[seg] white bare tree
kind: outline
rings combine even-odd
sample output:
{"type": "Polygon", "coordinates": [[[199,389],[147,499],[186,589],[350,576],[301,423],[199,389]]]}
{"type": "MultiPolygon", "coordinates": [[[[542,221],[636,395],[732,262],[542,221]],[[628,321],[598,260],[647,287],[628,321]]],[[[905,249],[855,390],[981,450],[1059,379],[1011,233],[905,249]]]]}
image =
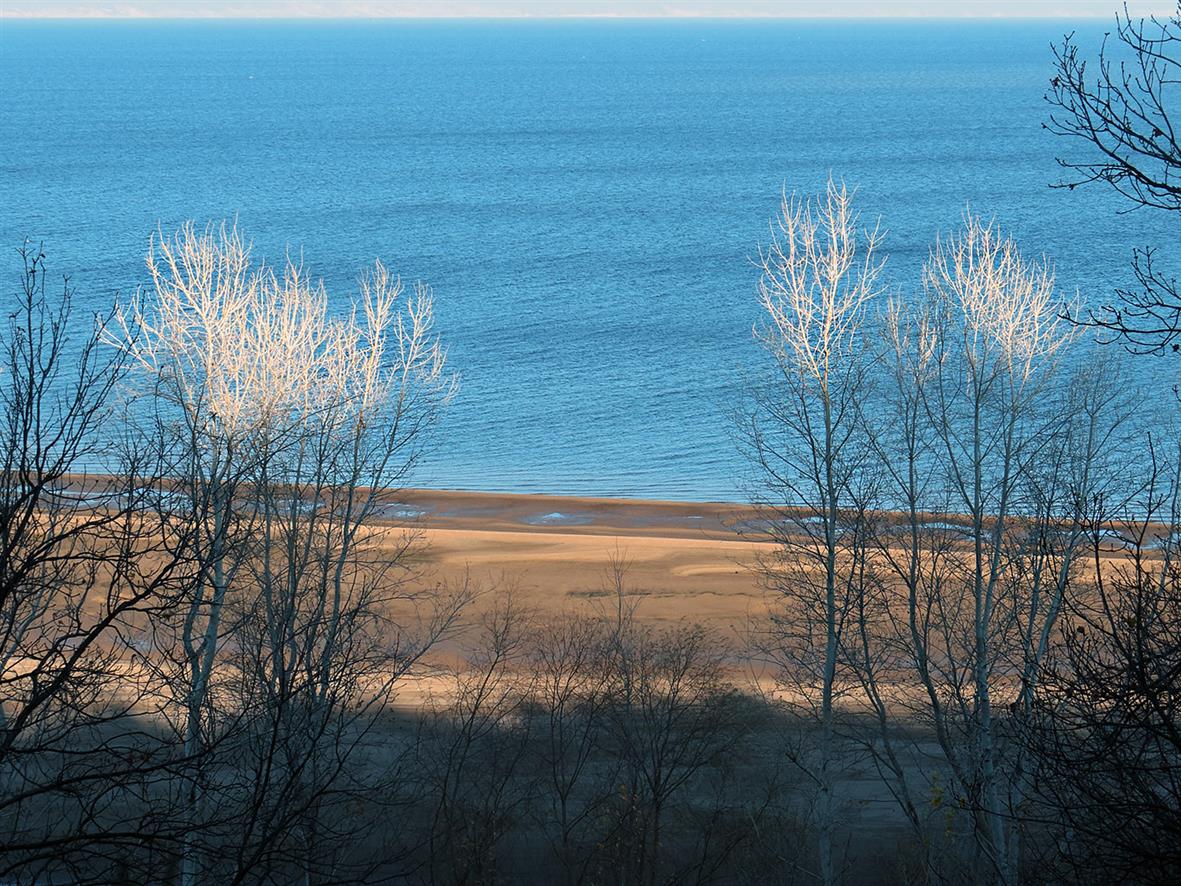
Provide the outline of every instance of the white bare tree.
{"type": "MultiPolygon", "coordinates": [[[[430,333],[430,293],[419,286],[403,318],[396,313],[401,287],[380,265],[361,278],[361,308],[332,331],[340,337],[324,354],[317,400],[292,416],[292,428],[260,462],[257,489],[258,519],[238,633],[240,707],[254,711],[248,755],[249,813],[238,839],[237,877],[245,878],[261,865],[298,867],[306,884],[345,875],[336,858],[338,850],[357,841],[356,829],[338,824],[347,806],[364,797],[377,804],[392,786],[372,775],[359,779],[354,767],[402,677],[451,626],[468,593],[421,585],[404,556],[419,539],[415,532],[378,531],[373,523],[404,480],[420,450],[421,435],[452,384],[442,373],[442,358],[430,333]]],[[[291,272],[285,290],[295,293],[304,283],[291,272]]],[[[288,295],[290,299],[323,298],[319,295],[288,295]]]]}
{"type": "Polygon", "coordinates": [[[872,437],[902,517],[881,526],[874,565],[881,568],[883,587],[874,613],[859,622],[857,665],[868,700],[884,729],[873,751],[887,782],[918,829],[924,802],[912,784],[915,758],[900,750],[890,724],[915,719],[931,727],[945,764],[919,776],[930,798],[949,790],[970,816],[979,882],[1014,883],[1017,879],[1023,763],[1006,736],[1006,716],[1033,704],[1037,672],[1072,582],[1103,487],[1119,476],[1102,463],[1119,450],[1114,441],[1125,415],[1105,369],[1087,365],[1072,375],[1064,365],[1074,331],[1060,320],[1062,309],[1049,268],[1023,259],[1014,240],[969,214],[960,233],[936,243],[925,269],[926,299],[911,305],[893,304],[887,314],[886,408],[872,437]]]}
{"type": "MultiPolygon", "coordinates": [[[[314,648],[316,686],[330,678],[334,637],[339,636],[343,587],[362,526],[369,520],[384,484],[399,480],[414,462],[420,436],[455,385],[445,371],[445,354],[432,329],[432,301],[428,288],[417,285],[409,299],[380,263],[362,281],[361,298],[344,317],[330,314],[327,294],[289,260],[282,273],[251,261],[249,246],[235,226],[197,230],[190,222],[170,238],[154,237],[147,260],[154,288],[122,307],[107,337],[129,354],[148,380],[162,440],[172,459],[174,506],[185,508],[199,530],[204,567],[176,623],[177,668],[166,676],[164,688],[175,700],[188,760],[218,739],[217,684],[228,597],[243,564],[257,578],[257,555],[264,558],[261,573],[269,583],[275,575],[264,560],[276,552],[274,483],[290,483],[288,514],[299,514],[304,502],[332,510],[332,538],[317,549],[328,594],[321,597],[314,648]]],[[[201,772],[189,772],[184,800],[195,835],[182,853],[180,882],[190,886],[202,877],[196,836],[203,817],[201,772]]],[[[290,612],[302,606],[302,584],[288,580],[281,595],[290,612]]],[[[299,559],[285,559],[286,576],[296,576],[299,559]]],[[[310,529],[301,534],[306,543],[318,533],[310,529]]]]}
{"type": "Polygon", "coordinates": [[[815,784],[820,879],[833,884],[840,874],[833,852],[833,832],[837,810],[834,798],[835,711],[841,689],[838,671],[843,624],[858,591],[860,514],[864,509],[861,477],[866,450],[860,433],[869,367],[864,351],[863,330],[876,296],[884,260],[879,257],[880,231],[862,229],[850,189],[830,179],[824,193],[814,200],[784,196],[768,245],[761,253],[760,302],[766,316],[755,335],[774,358],[777,370],[775,383],[757,391],[755,408],[745,423],[746,438],[762,477],[762,491],[757,497],[778,552],[761,565],[769,590],[784,597],[768,651],[778,661],[790,704],[819,725],[820,738],[814,749],[795,755],[815,784]]]}

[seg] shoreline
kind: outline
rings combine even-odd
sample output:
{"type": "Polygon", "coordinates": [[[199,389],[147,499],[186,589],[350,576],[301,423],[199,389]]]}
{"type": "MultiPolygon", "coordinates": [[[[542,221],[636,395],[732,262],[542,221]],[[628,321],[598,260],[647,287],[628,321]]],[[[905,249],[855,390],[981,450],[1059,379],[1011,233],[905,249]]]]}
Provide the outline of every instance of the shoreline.
{"type": "MultiPolygon", "coordinates": [[[[376,526],[437,530],[532,533],[589,536],[714,540],[762,545],[775,542],[768,532],[772,520],[783,519],[812,535],[813,529],[804,529],[818,519],[811,510],[797,506],[770,506],[728,501],[694,501],[537,493],[524,493],[404,487],[377,490],[370,518],[376,526]]],[[[107,473],[64,474],[56,489],[90,502],[89,506],[100,506],[119,478],[107,473]]],[[[945,511],[921,511],[917,516],[922,528],[964,535],[972,529],[968,515],[945,511]]],[[[1132,547],[1126,530],[1137,525],[1122,518],[1103,522],[1103,543],[1114,553],[1132,547]]],[[[890,533],[905,532],[910,517],[901,510],[882,510],[870,512],[890,533]]],[[[1146,551],[1158,549],[1168,533],[1162,524],[1150,523],[1146,551]]],[[[993,518],[984,517],[985,525],[991,525],[993,518]]],[[[1023,519],[1014,513],[1009,519],[1023,519]]]]}
{"type": "Polygon", "coordinates": [[[725,502],[689,502],[654,499],[616,498],[525,493],[505,493],[411,488],[392,493],[392,501],[378,506],[378,520],[395,525],[412,525],[431,530],[466,530],[579,535],[752,541],[742,530],[758,517],[752,506],[725,502]]]}
{"type": "MultiPolygon", "coordinates": [[[[676,538],[708,538],[752,541],[748,534],[753,522],[759,518],[757,509],[749,504],[721,501],[692,501],[535,493],[520,493],[405,487],[376,490],[376,502],[372,517],[377,525],[431,529],[530,532],[582,535],[617,535],[676,538]]],[[[112,492],[118,492],[123,482],[115,475],[101,471],[64,474],[53,490],[99,507],[112,492]]]]}

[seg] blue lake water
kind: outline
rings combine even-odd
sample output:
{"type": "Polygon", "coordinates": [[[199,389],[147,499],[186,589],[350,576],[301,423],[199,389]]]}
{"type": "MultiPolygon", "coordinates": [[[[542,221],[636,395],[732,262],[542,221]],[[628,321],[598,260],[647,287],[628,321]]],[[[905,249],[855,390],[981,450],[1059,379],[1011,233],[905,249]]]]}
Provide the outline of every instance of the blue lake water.
{"type": "Polygon", "coordinates": [[[744,372],[761,365],[750,327],[757,318],[755,255],[782,188],[816,191],[830,171],[857,185],[866,217],[882,216],[892,284],[912,291],[931,239],[956,225],[966,205],[998,219],[1031,251],[1055,262],[1063,289],[1100,302],[1128,280],[1132,244],[1176,245],[1175,222],[1156,213],[1118,214],[1123,205],[1101,189],[1055,190],[1055,155],[1081,149],[1042,131],[1052,43],[1071,29],[1096,46],[1105,24],[1063,22],[392,22],[4,23],[0,30],[0,294],[17,284],[15,248],[26,237],[43,241],[54,270],[71,273],[85,309],[144,283],[143,256],[152,230],[236,215],[261,256],[277,259],[296,249],[344,305],[360,270],[378,256],[404,277],[433,284],[440,327],[463,384],[415,481],[431,487],[700,499],[739,499],[744,465],[733,444],[727,412],[744,372]]]}

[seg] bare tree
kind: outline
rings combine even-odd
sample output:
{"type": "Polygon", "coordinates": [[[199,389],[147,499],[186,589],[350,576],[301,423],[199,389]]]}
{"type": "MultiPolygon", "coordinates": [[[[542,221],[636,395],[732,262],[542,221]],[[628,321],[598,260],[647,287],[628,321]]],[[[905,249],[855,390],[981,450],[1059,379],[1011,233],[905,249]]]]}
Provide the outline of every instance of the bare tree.
{"type": "MultiPolygon", "coordinates": [[[[586,882],[593,871],[601,820],[617,789],[618,762],[602,765],[607,708],[612,699],[608,680],[608,657],[620,638],[624,623],[570,614],[541,626],[530,651],[528,664],[534,675],[529,703],[538,722],[537,754],[547,776],[542,780],[540,813],[548,826],[543,826],[566,884],[586,882]]],[[[623,587],[622,571],[612,570],[614,584],[621,600],[623,587]]]]}
{"type": "MultiPolygon", "coordinates": [[[[1126,9],[1117,18],[1114,39],[1106,36],[1096,59],[1089,63],[1072,34],[1055,50],[1056,67],[1047,100],[1053,106],[1047,128],[1086,145],[1086,154],[1058,161],[1073,176],[1064,184],[1071,188],[1089,182],[1104,182],[1136,207],[1149,207],[1172,212],[1181,211],[1181,143],[1176,127],[1176,89],[1181,70],[1181,3],[1175,13],[1165,18],[1133,19],[1126,9]]],[[[1119,342],[1136,354],[1181,351],[1181,297],[1176,278],[1155,248],[1134,249],[1132,263],[1137,288],[1117,290],[1117,302],[1072,315],[1082,324],[1099,330],[1107,340],[1119,342]]]]}
{"type": "Polygon", "coordinates": [[[380,265],[362,280],[361,310],[345,325],[327,321],[323,292],[307,293],[296,269],[288,268],[285,291],[288,300],[314,299],[315,321],[331,328],[318,355],[316,402],[300,405],[280,437],[258,461],[260,474],[252,483],[258,517],[248,562],[247,609],[236,630],[237,648],[247,656],[239,669],[250,702],[243,708],[261,712],[265,743],[255,747],[254,811],[269,805],[270,827],[253,814],[242,843],[241,872],[256,868],[260,852],[274,851],[275,839],[296,840],[308,883],[333,854],[323,831],[331,809],[362,793],[350,770],[378,717],[391,701],[399,680],[450,627],[467,597],[417,585],[404,556],[417,540],[413,533],[379,532],[373,524],[381,504],[394,496],[421,449],[420,437],[448,389],[437,342],[430,334],[430,293],[419,286],[410,304],[406,324],[395,310],[402,289],[380,265]],[[398,611],[415,613],[410,624],[393,621],[398,611]]]}
{"type": "Polygon", "coordinates": [[[502,856],[504,843],[530,816],[538,773],[529,767],[533,722],[528,709],[534,678],[525,665],[534,616],[518,604],[514,588],[508,587],[481,620],[473,651],[454,669],[453,682],[429,709],[420,746],[419,766],[431,803],[426,865],[430,883],[476,884],[500,881],[511,868],[502,856]]]}
{"type": "Polygon", "coordinates": [[[701,775],[723,763],[726,754],[745,738],[744,722],[724,672],[725,647],[714,637],[698,627],[680,626],[661,631],[630,625],[619,640],[611,644],[608,674],[605,741],[607,749],[617,759],[620,782],[614,813],[607,816],[607,829],[600,842],[604,848],[603,873],[618,882],[656,884],[668,876],[668,812],[675,798],[698,786],[701,775]]]}
{"type": "Polygon", "coordinates": [[[211,706],[211,684],[224,631],[222,620],[229,588],[250,534],[249,513],[237,506],[255,456],[253,433],[262,420],[262,408],[255,409],[255,392],[282,390],[267,372],[268,362],[280,367],[276,336],[267,341],[255,322],[258,305],[264,303],[265,272],[251,267],[249,246],[235,229],[196,231],[190,223],[173,238],[154,237],[146,261],[154,285],[151,298],[138,293],[119,310],[106,338],[147,380],[140,407],[153,418],[162,456],[170,461],[168,473],[174,478],[172,505],[193,525],[201,567],[174,618],[158,626],[161,634],[171,628],[172,635],[162,649],[179,653],[144,662],[157,670],[157,685],[175,720],[189,766],[180,779],[181,795],[176,798],[191,833],[181,850],[180,883],[190,886],[198,880],[200,867],[196,845],[203,831],[205,773],[198,763],[226,731],[211,706]]]}
{"type": "MultiPolygon", "coordinates": [[[[1044,698],[1028,712],[1029,736],[1037,771],[1037,798],[1061,840],[1058,859],[1070,873],[1085,877],[1098,868],[1133,882],[1168,882],[1178,877],[1178,858],[1168,849],[1174,845],[1178,802],[1174,699],[1177,684],[1175,638],[1175,551],[1177,451],[1148,440],[1149,459],[1137,458],[1134,475],[1149,478],[1132,496],[1113,497],[1110,525],[1096,518],[1092,526],[1093,590],[1068,602],[1061,643],[1043,665],[1044,698]]],[[[1078,176],[1066,185],[1105,182],[1133,207],[1181,212],[1181,147],[1176,128],[1177,83],[1181,74],[1181,6],[1168,16],[1133,20],[1126,5],[1093,61],[1088,61],[1072,35],[1055,52],[1057,67],[1048,99],[1054,108],[1048,128],[1085,144],[1089,154],[1059,162],[1078,176]]],[[[1150,246],[1133,250],[1134,288],[1116,290],[1117,302],[1089,311],[1080,321],[1137,355],[1181,352],[1181,295],[1169,253],[1150,246]]]]}
{"type": "Polygon", "coordinates": [[[1178,835],[1181,830],[1181,733],[1178,721],[1178,682],[1181,675],[1181,625],[1178,621],[1181,587],[1177,558],[1179,503],[1177,452],[1150,452],[1152,468],[1139,494],[1122,506],[1117,519],[1096,520],[1089,529],[1093,579],[1086,592],[1067,600],[1059,640],[1042,663],[1039,699],[1024,712],[1025,738],[1030,747],[1034,809],[1057,841],[1056,861],[1064,875],[1088,881],[1099,870],[1110,880],[1141,883],[1173,883],[1181,873],[1178,835]]]}
{"type": "MultiPolygon", "coordinates": [[[[124,306],[113,340],[148,378],[164,449],[173,459],[174,498],[197,529],[202,570],[171,625],[179,658],[164,657],[160,686],[179,715],[178,727],[190,759],[246,723],[249,712],[234,702],[232,685],[242,686],[245,665],[224,660],[227,633],[237,631],[230,649],[253,657],[250,677],[264,682],[255,689],[284,711],[266,708],[271,729],[290,726],[285,716],[305,716],[305,735],[341,743],[342,711],[363,693],[365,712],[378,708],[420,648],[389,646],[382,677],[375,674],[376,628],[396,586],[388,581],[406,546],[387,548],[378,558],[370,525],[381,501],[401,482],[418,457],[424,433],[454,385],[444,371],[445,355],[433,331],[430,290],[418,285],[409,299],[379,263],[362,281],[362,297],[343,318],[330,315],[327,294],[289,261],[280,276],[264,265],[252,266],[249,247],[234,228],[196,230],[190,223],[170,239],[155,239],[147,260],[155,291],[124,306]],[[233,607],[256,618],[251,628],[225,619],[233,607]]],[[[182,856],[180,882],[194,883],[203,869],[198,844],[206,810],[214,811],[203,797],[216,774],[198,769],[186,775],[184,803],[193,835],[182,856]]],[[[318,748],[297,748],[297,735],[287,733],[273,754],[303,754],[296,771],[302,779],[314,770],[318,748]]],[[[421,639],[429,644],[451,619],[444,604],[421,639]]],[[[251,816],[241,853],[262,852],[273,840],[256,840],[251,816]]],[[[299,826],[314,831],[316,816],[306,805],[299,826]]],[[[315,838],[306,833],[303,849],[315,849],[315,838]]],[[[281,782],[280,793],[295,789],[292,782],[281,782]]]]}
{"type": "Polygon", "coordinates": [[[0,337],[4,354],[0,366],[0,869],[4,877],[69,876],[73,882],[108,881],[135,853],[156,846],[174,849],[179,833],[144,826],[145,790],[172,759],[170,743],[155,727],[148,684],[133,664],[146,622],[171,606],[192,577],[191,536],[186,527],[152,510],[163,467],[150,450],[128,447],[110,428],[127,365],[123,355],[105,351],[100,344],[101,316],[88,328],[73,311],[69,283],[56,303],[45,294],[47,270],[42,252],[22,248],[23,281],[0,337]]]}
{"type": "Polygon", "coordinates": [[[914,718],[931,728],[946,770],[922,774],[929,797],[933,775],[970,815],[979,881],[1018,881],[1020,811],[1027,786],[1023,758],[1011,739],[1010,717],[1034,704],[1038,674],[1081,561],[1097,497],[1113,479],[1105,471],[1122,418],[1117,390],[1102,371],[1083,370],[1073,382],[1060,364],[1072,332],[1060,319],[1052,276],[1047,268],[1024,261],[1012,240],[968,215],[962,233],[936,244],[926,269],[927,303],[891,311],[888,325],[892,385],[890,418],[876,435],[882,459],[904,508],[899,522],[883,520],[877,545],[884,589],[872,620],[858,619],[859,667],[868,700],[883,729],[874,756],[911,822],[919,829],[923,799],[910,783],[915,757],[902,754],[887,727],[895,717],[914,718]]]}
{"type": "Polygon", "coordinates": [[[861,475],[866,451],[861,425],[869,368],[861,332],[875,295],[883,262],[876,253],[881,239],[877,231],[861,231],[850,190],[830,180],[825,193],[814,201],[784,196],[768,247],[761,253],[760,301],[766,316],[756,335],[776,361],[776,382],[756,392],[755,409],[744,426],[751,453],[763,476],[764,492],[756,497],[778,552],[761,565],[768,588],[784,598],[772,644],[794,703],[821,727],[814,753],[798,758],[815,781],[820,874],[824,883],[833,883],[840,877],[832,846],[836,808],[834,796],[835,711],[841,688],[838,672],[842,629],[857,588],[858,562],[849,523],[850,505],[865,498],[861,475]]]}

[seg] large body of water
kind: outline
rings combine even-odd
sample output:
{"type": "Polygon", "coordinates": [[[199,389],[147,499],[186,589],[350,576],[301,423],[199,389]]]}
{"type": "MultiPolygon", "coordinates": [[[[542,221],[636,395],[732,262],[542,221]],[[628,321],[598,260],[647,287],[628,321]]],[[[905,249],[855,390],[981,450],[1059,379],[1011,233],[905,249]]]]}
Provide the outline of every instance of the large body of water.
{"type": "Polygon", "coordinates": [[[156,227],[237,216],[260,256],[278,259],[293,248],[344,304],[359,271],[378,256],[403,276],[434,285],[440,326],[463,385],[416,480],[432,487],[701,499],[737,499],[744,466],[732,443],[728,410],[743,374],[763,360],[752,340],[757,273],[751,263],[782,188],[815,191],[830,171],[857,185],[866,217],[882,216],[892,284],[912,289],[932,238],[956,226],[966,205],[1005,224],[1029,251],[1052,259],[1064,289],[1099,302],[1127,278],[1132,244],[1176,245],[1175,224],[1153,213],[1117,214],[1123,206],[1101,189],[1053,190],[1056,154],[1079,149],[1042,131],[1052,44],[1070,29],[1097,46],[1104,24],[1063,22],[393,22],[7,23],[0,23],[0,289],[10,293],[18,280],[15,249],[25,237],[43,241],[54,269],[71,274],[86,308],[143,283],[147,238],[156,227]]]}

